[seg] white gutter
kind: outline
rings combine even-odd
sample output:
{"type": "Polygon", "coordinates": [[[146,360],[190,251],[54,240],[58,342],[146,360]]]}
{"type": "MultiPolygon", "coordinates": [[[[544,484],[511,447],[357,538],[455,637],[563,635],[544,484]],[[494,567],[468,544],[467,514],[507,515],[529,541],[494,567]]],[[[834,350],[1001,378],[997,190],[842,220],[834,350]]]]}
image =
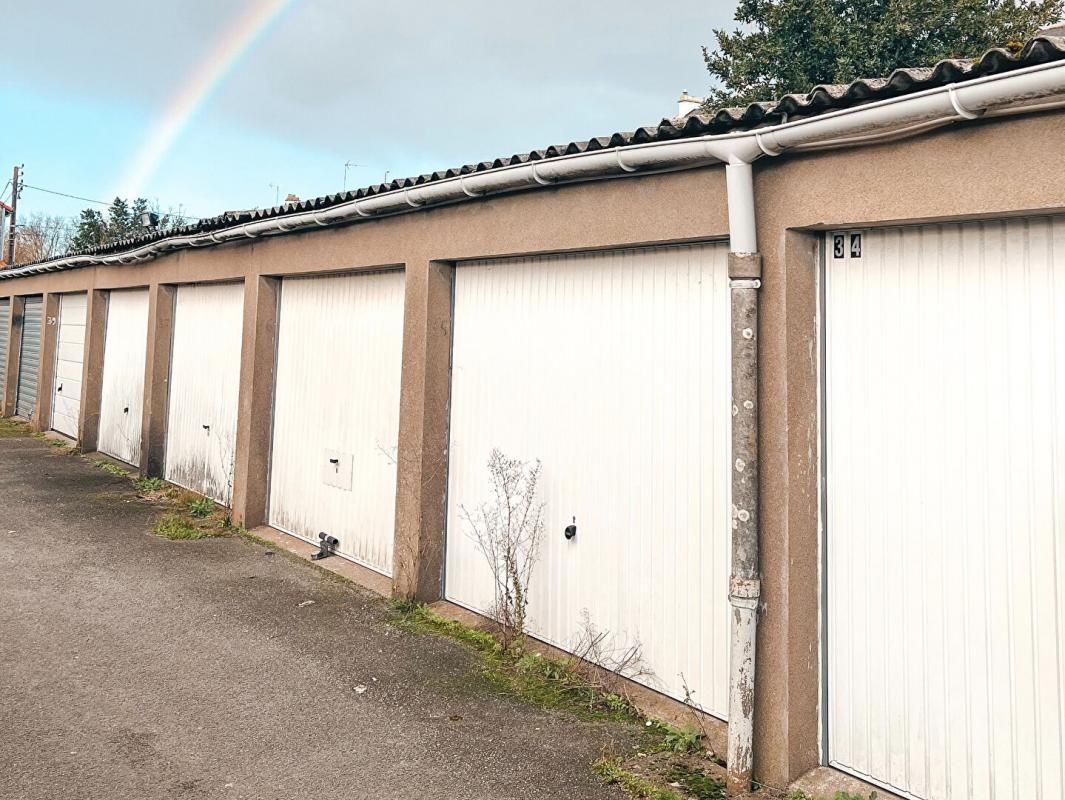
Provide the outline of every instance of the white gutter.
{"type": "MultiPolygon", "coordinates": [[[[733,253],[757,252],[749,165],[758,158],[797,151],[856,145],[898,135],[901,129],[923,130],[936,125],[979,117],[999,107],[1065,93],[1065,61],[1036,65],[814,117],[750,131],[629,146],[562,156],[465,175],[361,198],[328,208],[249,222],[210,232],[173,236],[114,254],[63,257],[39,264],[0,271],[0,278],[5,279],[79,267],[129,263],[151,259],[174,250],[257,238],[311,228],[374,218],[508,192],[578,181],[687,169],[720,163],[734,167],[728,171],[730,232],[733,253]]],[[[1005,111],[1023,113],[1024,107],[1005,111]]]]}

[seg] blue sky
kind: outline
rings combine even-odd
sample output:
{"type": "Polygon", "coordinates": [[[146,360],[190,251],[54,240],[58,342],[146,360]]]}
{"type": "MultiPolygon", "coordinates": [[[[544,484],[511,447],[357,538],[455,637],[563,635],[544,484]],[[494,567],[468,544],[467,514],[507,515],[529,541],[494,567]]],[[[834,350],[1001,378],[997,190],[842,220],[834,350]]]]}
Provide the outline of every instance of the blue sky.
{"type": "MultiPolygon", "coordinates": [[[[730,26],[734,4],[683,0],[654,4],[621,0],[608,6],[546,0],[534,5],[473,0],[381,4],[351,0],[299,0],[247,53],[178,138],[144,192],[164,208],[181,206],[187,214],[208,216],[230,209],[273,205],[276,192],[311,197],[341,190],[346,160],[364,165],[349,171],[348,188],[403,176],[651,124],[672,113],[680,90],[703,94],[710,83],[699,52],[714,27],[730,26]]],[[[175,90],[181,86],[218,34],[249,0],[183,0],[167,5],[131,0],[50,0],[8,8],[4,19],[19,31],[1,88],[0,187],[14,164],[25,163],[26,184],[102,200],[114,196],[124,169],[175,90]]],[[[88,204],[26,189],[19,204],[21,212],[73,215],[88,204]]]]}

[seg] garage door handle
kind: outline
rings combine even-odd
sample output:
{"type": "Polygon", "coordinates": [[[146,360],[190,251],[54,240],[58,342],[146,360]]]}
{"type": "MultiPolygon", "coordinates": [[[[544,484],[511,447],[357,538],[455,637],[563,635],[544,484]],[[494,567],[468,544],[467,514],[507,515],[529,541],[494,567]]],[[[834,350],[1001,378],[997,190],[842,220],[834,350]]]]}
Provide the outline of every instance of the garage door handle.
{"type": "Polygon", "coordinates": [[[337,465],[339,464],[339,459],[337,458],[330,458],[329,461],[330,464],[337,465]]]}
{"type": "Polygon", "coordinates": [[[128,405],[127,407],[124,407],[123,412],[124,414],[128,414],[129,410],[129,409],[128,405]]]}
{"type": "Polygon", "coordinates": [[[210,431],[210,425],[206,424],[205,424],[201,427],[206,431],[210,431]]]}
{"type": "Polygon", "coordinates": [[[60,384],[57,389],[57,393],[61,393],[63,389],[63,385],[61,384],[60,384]]]}

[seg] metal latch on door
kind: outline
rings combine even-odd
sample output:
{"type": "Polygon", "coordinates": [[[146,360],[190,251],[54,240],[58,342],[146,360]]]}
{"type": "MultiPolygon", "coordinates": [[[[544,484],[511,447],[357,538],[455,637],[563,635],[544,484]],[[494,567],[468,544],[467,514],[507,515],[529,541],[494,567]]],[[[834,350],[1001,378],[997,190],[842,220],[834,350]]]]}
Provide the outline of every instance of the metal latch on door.
{"type": "Polygon", "coordinates": [[[320,560],[328,557],[334,554],[339,544],[339,540],[335,537],[331,536],[324,532],[319,532],[320,548],[318,552],[311,555],[311,560],[320,560]]]}

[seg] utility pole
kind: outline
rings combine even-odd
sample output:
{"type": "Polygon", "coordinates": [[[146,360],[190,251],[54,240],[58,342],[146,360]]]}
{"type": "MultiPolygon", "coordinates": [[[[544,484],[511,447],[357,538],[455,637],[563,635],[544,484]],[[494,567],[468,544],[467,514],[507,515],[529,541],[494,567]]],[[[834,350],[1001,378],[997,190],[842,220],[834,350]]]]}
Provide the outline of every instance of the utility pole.
{"type": "Polygon", "coordinates": [[[8,265],[13,267],[15,256],[15,232],[17,209],[17,204],[20,191],[20,166],[15,166],[13,170],[11,211],[9,228],[8,249],[8,265]]]}

